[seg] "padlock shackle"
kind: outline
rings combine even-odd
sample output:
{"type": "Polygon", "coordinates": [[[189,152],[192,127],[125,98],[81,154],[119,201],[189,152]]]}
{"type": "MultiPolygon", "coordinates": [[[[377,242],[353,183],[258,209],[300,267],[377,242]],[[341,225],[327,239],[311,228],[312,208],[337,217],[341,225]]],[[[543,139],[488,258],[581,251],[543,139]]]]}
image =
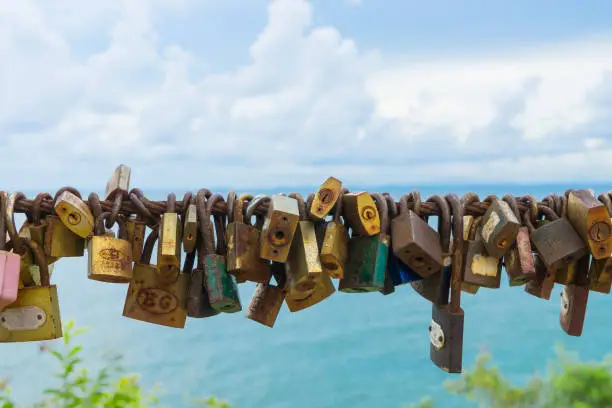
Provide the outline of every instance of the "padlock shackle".
{"type": "Polygon", "coordinates": [[[43,250],[36,242],[31,239],[27,238],[22,238],[22,239],[26,246],[30,248],[33,254],[35,261],[39,268],[40,273],[40,277],[41,287],[50,286],[50,277],[49,270],[45,255],[43,250]]]}
{"type": "Polygon", "coordinates": [[[225,214],[221,215],[213,213],[213,209],[215,205],[219,202],[225,203],[225,199],[219,194],[216,193],[208,199],[206,203],[206,207],[207,213],[213,217],[214,229],[215,227],[216,241],[215,246],[217,254],[224,254],[227,252],[225,234],[225,214]]]}
{"type": "Polygon", "coordinates": [[[159,236],[159,224],[157,224],[151,228],[151,231],[147,237],[144,243],[143,248],[139,262],[141,264],[150,265],[154,246],[159,236]]]}
{"type": "Polygon", "coordinates": [[[598,196],[598,200],[603,203],[606,207],[611,217],[612,217],[612,200],[608,194],[607,193],[603,193],[598,196]]]}
{"type": "Polygon", "coordinates": [[[21,192],[14,192],[9,195],[5,192],[2,192],[4,196],[5,208],[2,216],[5,218],[5,226],[10,238],[13,243],[13,249],[17,254],[23,255],[27,249],[23,241],[22,237],[19,236],[14,219],[14,209],[15,203],[21,199],[25,199],[25,195],[21,192]]]}
{"type": "Polygon", "coordinates": [[[32,218],[33,224],[37,226],[41,225],[42,221],[41,214],[41,208],[42,200],[45,199],[52,200],[51,194],[47,193],[39,193],[34,199],[32,205],[32,218]]]}
{"type": "Polygon", "coordinates": [[[203,265],[206,256],[214,254],[215,250],[213,231],[209,213],[207,209],[207,201],[203,192],[198,192],[196,200],[197,212],[200,223],[199,224],[200,233],[202,240],[201,247],[198,256],[198,264],[203,265]]]}
{"type": "Polygon", "coordinates": [[[236,215],[236,202],[238,199],[237,193],[233,190],[229,190],[226,200],[227,212],[228,220],[228,224],[234,223],[238,217],[236,215]]]}
{"type": "Polygon", "coordinates": [[[91,209],[94,220],[94,231],[93,231],[95,235],[100,235],[104,234],[103,225],[101,230],[97,221],[100,216],[103,212],[100,200],[98,194],[94,192],[91,192],[88,197],[88,203],[91,209]]]}
{"type": "Polygon", "coordinates": [[[506,202],[516,217],[519,221],[519,223],[522,218],[518,206],[516,198],[513,195],[509,194],[505,194],[502,198],[503,201],[506,202]]]}
{"type": "Polygon", "coordinates": [[[382,194],[378,193],[374,193],[370,195],[374,200],[379,213],[380,219],[380,231],[384,234],[388,234],[389,230],[389,212],[386,198],[382,194]]]}
{"type": "Polygon", "coordinates": [[[253,199],[253,195],[249,193],[244,193],[240,195],[235,203],[234,214],[234,222],[242,224],[246,222],[245,217],[244,205],[245,201],[249,202],[253,199]]]}
{"type": "Polygon", "coordinates": [[[532,219],[531,221],[530,211],[527,211],[523,213],[522,221],[523,223],[528,229],[530,235],[533,234],[533,233],[536,229],[533,224],[532,219]]]}
{"type": "Polygon", "coordinates": [[[288,194],[288,197],[297,200],[298,204],[299,220],[303,221],[307,220],[307,211],[305,203],[301,194],[295,192],[288,194]]]}
{"type": "Polygon", "coordinates": [[[349,189],[343,188],[339,191],[339,195],[333,209],[333,213],[332,220],[341,223],[345,224],[341,218],[343,214],[342,214],[344,207],[344,195],[348,193],[349,189]]]}
{"type": "MultiPolygon", "coordinates": [[[[105,226],[103,221],[107,219],[111,216],[111,212],[102,212],[96,219],[94,225],[95,235],[99,236],[105,234],[105,226]]],[[[127,228],[124,216],[118,216],[116,220],[119,226],[118,231],[117,237],[120,239],[127,240],[127,228]]]]}
{"type": "Polygon", "coordinates": [[[433,195],[425,201],[436,203],[441,213],[438,216],[438,233],[440,238],[440,242],[441,248],[445,256],[449,256],[451,251],[450,246],[451,238],[450,240],[451,230],[451,218],[450,209],[448,203],[442,196],[438,195],[433,195]]]}
{"type": "Polygon", "coordinates": [[[533,228],[533,224],[538,220],[539,214],[538,202],[536,198],[532,195],[528,194],[528,195],[523,196],[523,199],[527,199],[530,209],[528,212],[528,216],[533,228]]]}
{"type": "Polygon", "coordinates": [[[181,221],[185,220],[189,204],[193,202],[193,196],[192,192],[186,192],[183,197],[182,204],[182,210],[179,215],[180,215],[181,221]]]}
{"type": "Polygon", "coordinates": [[[78,197],[79,199],[83,199],[79,191],[75,188],[68,186],[64,187],[63,187],[58,190],[53,198],[53,207],[55,207],[55,204],[58,198],[62,193],[67,192],[71,193],[78,197]]]}
{"type": "Polygon", "coordinates": [[[461,283],[463,267],[463,248],[464,244],[463,233],[463,214],[464,214],[460,199],[456,194],[452,193],[445,196],[446,201],[451,205],[452,213],[453,245],[454,243],[453,253],[451,279],[451,292],[450,301],[451,311],[456,312],[460,311],[461,295],[461,283]]]}
{"type": "Polygon", "coordinates": [[[479,228],[482,221],[483,216],[478,216],[473,218],[473,220],[468,233],[468,240],[475,240],[476,238],[476,234],[479,228]]]}
{"type": "Polygon", "coordinates": [[[133,188],[129,193],[128,196],[130,200],[136,208],[137,212],[137,216],[141,219],[146,220],[146,222],[149,227],[153,227],[158,220],[142,202],[143,194],[141,190],[137,188],[133,188]]]}
{"type": "Polygon", "coordinates": [[[255,195],[250,201],[247,207],[245,223],[249,225],[253,225],[251,221],[254,213],[258,206],[265,203],[265,204],[269,203],[271,199],[268,195],[261,194],[259,195],[255,195]]]}
{"type": "Polygon", "coordinates": [[[383,193],[383,197],[385,198],[389,215],[390,220],[391,220],[399,215],[397,203],[394,200],[389,193],[383,193]]]}
{"type": "Polygon", "coordinates": [[[173,193],[169,193],[167,197],[166,206],[166,213],[175,213],[176,211],[176,195],[173,193]]]}
{"type": "Polygon", "coordinates": [[[110,214],[105,220],[105,225],[108,229],[112,228],[116,221],[120,211],[123,199],[123,194],[116,194],[114,198],[112,207],[111,208],[110,214]]]}
{"type": "Polygon", "coordinates": [[[542,204],[538,205],[539,210],[545,217],[545,219],[552,221],[556,220],[560,218],[559,216],[554,210],[547,206],[542,204]]]}

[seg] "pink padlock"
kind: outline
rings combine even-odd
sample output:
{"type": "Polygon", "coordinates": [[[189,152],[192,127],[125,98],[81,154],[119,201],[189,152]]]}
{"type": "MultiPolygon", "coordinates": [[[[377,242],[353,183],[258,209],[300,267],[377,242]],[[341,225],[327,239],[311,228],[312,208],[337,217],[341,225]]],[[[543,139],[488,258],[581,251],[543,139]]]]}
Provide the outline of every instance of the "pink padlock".
{"type": "Polygon", "coordinates": [[[20,275],[20,264],[21,258],[18,254],[6,251],[6,227],[8,222],[13,223],[13,203],[9,203],[9,198],[7,192],[0,191],[0,207],[1,211],[0,222],[0,310],[16,301],[18,291],[20,275]]]}

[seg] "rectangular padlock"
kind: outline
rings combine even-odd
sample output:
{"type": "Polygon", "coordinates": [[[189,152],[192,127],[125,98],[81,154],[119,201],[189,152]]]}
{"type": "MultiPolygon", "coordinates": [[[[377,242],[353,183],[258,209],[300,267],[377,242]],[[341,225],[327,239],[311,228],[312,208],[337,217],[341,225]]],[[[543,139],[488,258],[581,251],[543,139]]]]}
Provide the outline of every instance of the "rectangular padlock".
{"type": "Polygon", "coordinates": [[[506,254],[516,239],[517,234],[521,224],[507,202],[495,199],[490,204],[482,219],[482,227],[480,231],[480,236],[486,249],[487,254],[492,257],[500,258],[506,254]]]}
{"type": "Polygon", "coordinates": [[[297,200],[293,198],[279,195],[273,195],[270,200],[268,211],[261,233],[260,246],[260,254],[261,258],[276,262],[286,262],[293,239],[300,218],[297,200]]]}
{"type": "Polygon", "coordinates": [[[369,193],[365,192],[343,194],[343,213],[346,221],[352,231],[352,235],[371,236],[381,233],[381,222],[379,213],[375,203],[369,193]]]}
{"type": "Polygon", "coordinates": [[[332,209],[340,196],[342,189],[342,182],[334,177],[330,177],[325,180],[314,195],[310,209],[309,209],[311,217],[320,220],[326,217],[332,209]]]}
{"type": "Polygon", "coordinates": [[[586,244],[578,234],[570,222],[566,218],[562,217],[541,226],[534,230],[531,234],[532,243],[538,253],[539,258],[548,269],[556,270],[566,264],[574,262],[589,252],[588,246],[586,244]]]}
{"type": "Polygon", "coordinates": [[[611,292],[612,284],[612,257],[599,260],[593,259],[591,260],[591,264],[588,276],[589,276],[589,290],[597,292],[607,294],[611,292]]]}
{"type": "Polygon", "coordinates": [[[569,193],[567,201],[567,217],[578,233],[587,244],[592,255],[596,259],[602,259],[612,256],[612,224],[609,213],[605,205],[599,201],[586,190],[576,190],[569,193]]]}
{"type": "Polygon", "coordinates": [[[509,286],[520,286],[531,280],[535,279],[536,275],[533,254],[531,248],[529,232],[527,227],[521,227],[518,231],[515,244],[511,247],[510,251],[504,255],[504,264],[509,281],[509,286]]]}
{"type": "Polygon", "coordinates": [[[536,272],[536,278],[526,283],[525,288],[525,292],[542,299],[549,300],[554,286],[556,274],[556,270],[551,268],[547,268],[545,264],[541,260],[538,254],[534,254],[534,264],[536,272]]]}
{"type": "Polygon", "coordinates": [[[45,238],[44,249],[47,256],[56,258],[71,257],[80,257],[84,255],[85,244],[85,240],[75,234],[65,226],[58,216],[49,216],[46,218],[47,226],[45,233],[45,238]]]}
{"type": "Polygon", "coordinates": [[[308,296],[299,299],[287,297],[285,300],[290,311],[291,312],[296,312],[312,306],[322,301],[330,296],[335,292],[335,288],[328,273],[323,273],[316,278],[315,279],[315,286],[308,296]]]}
{"type": "Polygon", "coordinates": [[[466,241],[467,251],[465,257],[465,268],[463,274],[463,282],[473,285],[490,288],[499,288],[501,279],[501,263],[499,259],[488,255],[484,244],[480,239],[466,241]]]}
{"type": "Polygon", "coordinates": [[[586,255],[577,261],[575,265],[575,283],[569,284],[565,287],[561,294],[560,324],[562,328],[568,335],[575,336],[580,336],[582,333],[587,306],[589,290],[588,285],[588,273],[590,261],[590,255],[586,255]]]}
{"type": "Polygon", "coordinates": [[[288,298],[294,297],[293,292],[303,293],[312,290],[315,286],[316,281],[322,276],[323,271],[319,257],[318,247],[314,225],[311,221],[299,221],[291,246],[290,252],[285,266],[287,281],[288,298]]]}

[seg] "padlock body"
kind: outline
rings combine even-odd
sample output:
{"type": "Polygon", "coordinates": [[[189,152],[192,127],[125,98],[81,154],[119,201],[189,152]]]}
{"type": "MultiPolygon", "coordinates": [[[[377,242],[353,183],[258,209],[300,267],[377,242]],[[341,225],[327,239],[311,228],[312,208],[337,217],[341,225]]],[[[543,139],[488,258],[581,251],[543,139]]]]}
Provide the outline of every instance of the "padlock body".
{"type": "Polygon", "coordinates": [[[299,220],[298,201],[292,198],[278,195],[273,195],[271,199],[269,206],[267,215],[261,231],[260,248],[260,257],[271,261],[280,262],[286,262],[290,251],[299,220]]]}
{"type": "Polygon", "coordinates": [[[460,307],[458,311],[453,311],[450,305],[432,305],[432,321],[430,327],[430,356],[431,360],[436,366],[449,373],[461,373],[462,369],[463,336],[464,324],[464,312],[460,307]]]}
{"type": "Polygon", "coordinates": [[[229,273],[235,276],[238,283],[248,281],[265,283],[269,281],[270,274],[269,267],[266,261],[260,257],[260,231],[254,227],[243,223],[238,223],[234,222],[227,225],[227,268],[229,273]]]}
{"type": "Polygon", "coordinates": [[[320,250],[320,259],[323,270],[329,274],[331,278],[339,279],[344,276],[344,270],[348,255],[348,247],[349,237],[347,228],[340,221],[331,221],[326,224],[324,238],[320,250]]]}
{"type": "Polygon", "coordinates": [[[85,240],[75,234],[65,226],[59,217],[53,216],[46,217],[47,225],[45,232],[44,250],[46,255],[54,258],[73,257],[80,257],[84,255],[85,244],[85,240]]]}
{"type": "Polygon", "coordinates": [[[441,270],[443,263],[442,251],[440,245],[440,239],[438,233],[414,212],[410,210],[401,214],[393,219],[391,225],[392,236],[391,241],[393,252],[401,261],[422,277],[427,277],[441,270]]]}
{"type": "Polygon", "coordinates": [[[332,209],[339,198],[342,187],[342,182],[334,177],[330,177],[324,181],[315,194],[310,209],[310,215],[316,219],[323,219],[332,209]]]}
{"type": "Polygon", "coordinates": [[[470,294],[476,294],[480,288],[480,286],[473,284],[471,284],[464,282],[461,283],[461,291],[470,294]]]}
{"type": "Polygon", "coordinates": [[[509,252],[504,255],[504,264],[509,281],[509,286],[520,286],[531,280],[535,279],[535,268],[529,233],[527,227],[521,227],[518,231],[516,241],[509,251],[509,252]]]}
{"type": "Polygon", "coordinates": [[[349,225],[352,231],[353,235],[366,236],[373,236],[381,233],[381,225],[379,212],[374,201],[368,192],[359,192],[357,193],[348,193],[343,196],[343,214],[349,225]]]}
{"type": "Polygon", "coordinates": [[[299,294],[311,291],[315,286],[316,281],[323,273],[322,266],[320,260],[314,224],[310,221],[299,221],[291,247],[289,255],[285,264],[285,270],[287,279],[286,290],[289,292],[287,298],[304,297],[299,294]]]}
{"type": "Polygon", "coordinates": [[[284,292],[282,288],[264,283],[258,283],[246,311],[245,316],[249,319],[257,322],[261,324],[272,328],[276,320],[282,306],[285,296],[284,292]]]}
{"type": "Polygon", "coordinates": [[[575,336],[581,336],[585,320],[589,290],[587,286],[581,286],[573,284],[565,286],[561,296],[561,301],[560,324],[562,328],[568,335],[575,336]]]}
{"type": "Polygon", "coordinates": [[[387,268],[387,273],[390,279],[393,286],[397,286],[409,283],[415,281],[423,279],[423,277],[418,274],[412,269],[396,257],[393,251],[389,251],[388,255],[387,268]]]}
{"type": "Polygon", "coordinates": [[[131,167],[121,164],[114,171],[112,177],[108,180],[105,191],[105,199],[110,200],[114,199],[117,192],[127,192],[129,188],[131,172],[131,167]]]}
{"type": "Polygon", "coordinates": [[[0,312],[0,342],[24,342],[50,340],[62,337],[62,327],[56,285],[44,286],[27,287],[19,290],[17,300],[0,312]]]}
{"type": "Polygon", "coordinates": [[[412,288],[421,296],[434,304],[442,305],[448,303],[449,288],[452,269],[450,262],[446,262],[448,263],[443,267],[441,271],[423,279],[411,282],[412,288]],[[441,286],[446,290],[440,291],[441,286]]]}
{"type": "Polygon", "coordinates": [[[538,254],[534,254],[534,264],[536,272],[536,278],[527,282],[525,286],[525,292],[542,299],[549,300],[554,286],[556,275],[556,270],[547,267],[540,258],[538,254]]]}
{"type": "Polygon", "coordinates": [[[161,223],[158,247],[157,265],[158,271],[162,276],[168,275],[173,276],[179,273],[181,262],[181,226],[180,226],[177,213],[166,213],[161,216],[161,223]]]}
{"type": "Polygon", "coordinates": [[[94,219],[91,211],[84,201],[69,191],[64,191],[57,199],[55,203],[55,210],[61,220],[68,229],[81,238],[85,238],[93,232],[94,226],[94,219]]]}
{"type": "Polygon", "coordinates": [[[221,255],[214,254],[206,256],[204,263],[205,281],[205,285],[208,292],[208,296],[210,304],[215,310],[225,313],[234,313],[242,310],[237,286],[231,275],[227,273],[225,258],[221,255]]]}
{"type": "Polygon", "coordinates": [[[208,292],[204,283],[205,281],[205,276],[204,269],[197,268],[192,271],[187,292],[186,306],[187,316],[194,318],[205,318],[217,315],[219,312],[212,307],[209,300],[208,292]]]}
{"type": "Polygon", "coordinates": [[[484,243],[479,239],[475,240],[467,241],[463,275],[463,282],[470,284],[488,288],[499,288],[501,279],[501,263],[498,258],[490,256],[486,253],[486,249],[484,243]]]}
{"type": "Polygon", "coordinates": [[[348,293],[356,293],[380,291],[384,286],[389,247],[388,238],[385,233],[374,236],[359,236],[351,238],[349,242],[349,253],[347,265],[344,276],[339,282],[339,290],[348,293]]]}
{"type": "Polygon", "coordinates": [[[132,259],[137,263],[141,258],[143,249],[146,230],[146,224],[140,220],[128,219],[126,223],[127,241],[130,243],[132,255],[132,259]]]}
{"type": "Polygon", "coordinates": [[[517,234],[520,227],[520,223],[516,216],[506,201],[494,200],[487,210],[482,220],[482,227],[480,230],[480,236],[486,249],[488,255],[492,257],[500,258],[507,253],[516,239],[517,234]]]}
{"type": "MultiPolygon", "coordinates": [[[[26,220],[22,225],[19,231],[19,236],[31,239],[35,242],[42,248],[44,248],[45,242],[45,232],[47,223],[43,219],[40,224],[36,225],[26,220]]],[[[51,263],[55,262],[56,258],[52,258],[52,260],[47,259],[47,263],[51,263]]]]}
{"type": "Polygon", "coordinates": [[[567,203],[567,217],[578,233],[587,244],[594,259],[603,259],[612,256],[612,224],[609,213],[605,205],[593,197],[586,189],[570,192],[567,203]]]}
{"type": "Polygon", "coordinates": [[[20,274],[20,265],[21,257],[17,254],[8,251],[0,250],[0,310],[13,303],[17,300],[20,274]]]}
{"type": "Polygon", "coordinates": [[[176,328],[184,328],[186,321],[186,292],[189,281],[189,275],[180,273],[175,282],[169,283],[161,280],[156,267],[152,265],[136,263],[133,269],[133,277],[129,284],[123,311],[123,316],[145,322],[176,328]]]}
{"type": "Polygon", "coordinates": [[[589,290],[597,292],[607,294],[611,292],[612,284],[612,258],[607,258],[599,260],[592,259],[588,276],[589,276],[589,290]]]}
{"type": "Polygon", "coordinates": [[[316,279],[314,288],[306,297],[299,299],[287,297],[285,300],[290,311],[291,312],[296,312],[312,306],[322,301],[330,296],[335,292],[335,288],[331,279],[327,273],[323,273],[318,277],[316,279]]]}
{"type": "Polygon", "coordinates": [[[535,230],[531,235],[531,241],[544,265],[548,268],[554,270],[558,269],[564,265],[575,261],[589,252],[588,247],[575,230],[570,222],[566,218],[562,217],[558,219],[545,224],[535,230]]]}
{"type": "Polygon", "coordinates": [[[129,242],[126,240],[105,236],[93,236],[88,244],[88,278],[93,280],[114,283],[129,283],[133,277],[132,256],[132,250],[129,242]]]}

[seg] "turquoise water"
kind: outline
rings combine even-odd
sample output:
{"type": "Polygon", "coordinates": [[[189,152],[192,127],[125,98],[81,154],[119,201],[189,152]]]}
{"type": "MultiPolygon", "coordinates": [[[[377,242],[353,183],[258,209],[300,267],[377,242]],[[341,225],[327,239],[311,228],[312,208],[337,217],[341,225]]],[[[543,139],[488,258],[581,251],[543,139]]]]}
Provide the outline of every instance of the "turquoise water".
{"type": "MultiPolygon", "coordinates": [[[[62,317],[75,319],[78,325],[92,328],[82,339],[93,367],[99,365],[107,353],[123,353],[128,369],[141,373],[145,384],[161,383],[165,391],[163,401],[174,407],[187,406],[189,399],[216,394],[242,408],[308,407],[333,408],[398,407],[430,394],[441,407],[467,407],[471,405],[444,392],[442,382],[451,377],[430,363],[428,327],[431,317],[431,305],[407,287],[399,287],[393,295],[336,293],[326,301],[303,311],[291,314],[284,305],[273,330],[243,318],[243,313],[220,315],[207,319],[189,319],[184,330],[160,327],[121,317],[127,285],[97,283],[86,278],[86,258],[63,259],[56,264],[53,281],[58,285],[62,317]]],[[[500,367],[514,381],[521,382],[535,370],[544,370],[548,361],[554,357],[554,345],[560,343],[589,359],[600,359],[612,350],[611,303],[607,295],[592,293],[582,338],[572,338],[564,334],[558,324],[560,285],[556,287],[549,302],[525,294],[522,288],[509,288],[504,281],[500,290],[481,289],[477,295],[464,295],[465,323],[464,366],[471,366],[478,352],[483,349],[491,351],[500,367]]],[[[32,401],[38,397],[38,392],[51,381],[48,374],[55,364],[50,356],[39,354],[37,344],[0,344],[0,378],[10,377],[14,395],[21,401],[32,401]]],[[[528,186],[421,189],[424,198],[434,193],[475,191],[482,194],[530,193],[539,198],[551,192],[561,193],[565,187],[594,187],[599,193],[612,187],[582,186],[528,186]]],[[[254,285],[245,283],[239,287],[244,308],[248,303],[254,285]]],[[[386,189],[396,198],[410,189],[386,189]]],[[[144,192],[152,198],[161,199],[164,194],[144,192]]]]}

